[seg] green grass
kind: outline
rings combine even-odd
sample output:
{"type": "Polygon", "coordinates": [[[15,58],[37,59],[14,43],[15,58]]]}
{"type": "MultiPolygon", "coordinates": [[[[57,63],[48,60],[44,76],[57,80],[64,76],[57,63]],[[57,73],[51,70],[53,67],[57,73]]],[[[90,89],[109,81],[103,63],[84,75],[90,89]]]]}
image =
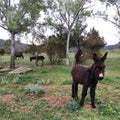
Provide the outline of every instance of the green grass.
{"type": "MultiPolygon", "coordinates": [[[[29,58],[30,55],[25,55],[25,59],[21,60],[16,60],[16,67],[23,65],[32,68],[32,71],[27,72],[19,75],[11,75],[7,72],[12,71],[9,69],[6,71],[0,71],[0,120],[33,120],[31,119],[38,120],[119,120],[120,118],[120,61],[120,50],[115,50],[113,51],[108,51],[108,57],[106,61],[105,60],[106,65],[105,76],[104,80],[98,83],[98,86],[96,90],[96,99],[97,109],[91,109],[89,91],[86,97],[85,102],[85,106],[82,108],[79,107],[79,103],[81,95],[82,86],[79,85],[79,92],[78,94],[79,98],[77,101],[73,101],[71,97],[71,86],[72,82],[71,73],[72,66],[65,66],[65,59],[61,65],[50,65],[46,55],[45,64],[44,68],[39,66],[37,67],[34,66],[34,62],[30,63],[29,58]],[[34,85],[36,86],[27,87],[28,90],[32,90],[36,94],[25,93],[25,88],[29,85],[34,85]],[[39,94],[38,90],[42,88],[38,87],[40,86],[43,88],[45,93],[43,94],[39,94]],[[13,98],[9,98],[10,94],[14,96],[13,98]]],[[[4,55],[2,58],[2,67],[10,66],[9,65],[10,56],[4,55]]],[[[73,59],[74,57],[74,53],[70,53],[70,64],[74,63],[73,59]]],[[[84,63],[89,66],[92,64],[93,60],[89,60],[84,63]]]]}

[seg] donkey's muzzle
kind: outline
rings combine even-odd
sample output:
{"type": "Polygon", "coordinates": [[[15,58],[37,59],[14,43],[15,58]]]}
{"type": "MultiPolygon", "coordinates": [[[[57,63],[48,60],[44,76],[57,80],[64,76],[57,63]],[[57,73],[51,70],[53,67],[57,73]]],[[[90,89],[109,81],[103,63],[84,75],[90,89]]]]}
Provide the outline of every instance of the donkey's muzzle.
{"type": "Polygon", "coordinates": [[[98,80],[102,80],[104,78],[104,74],[102,73],[100,73],[98,79],[98,80]]]}

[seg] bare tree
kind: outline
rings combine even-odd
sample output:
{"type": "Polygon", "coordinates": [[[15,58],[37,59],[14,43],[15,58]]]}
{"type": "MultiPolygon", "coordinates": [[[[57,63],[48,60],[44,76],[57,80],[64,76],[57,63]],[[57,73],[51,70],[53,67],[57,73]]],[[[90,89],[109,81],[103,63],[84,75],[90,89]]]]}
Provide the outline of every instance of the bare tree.
{"type": "Polygon", "coordinates": [[[104,6],[105,4],[106,8],[104,11],[101,11],[97,12],[100,13],[98,15],[105,20],[106,20],[114,24],[118,30],[119,34],[120,32],[120,0],[98,0],[101,1],[103,4],[104,6]],[[113,12],[113,13],[112,15],[109,11],[111,8],[113,12]]]}

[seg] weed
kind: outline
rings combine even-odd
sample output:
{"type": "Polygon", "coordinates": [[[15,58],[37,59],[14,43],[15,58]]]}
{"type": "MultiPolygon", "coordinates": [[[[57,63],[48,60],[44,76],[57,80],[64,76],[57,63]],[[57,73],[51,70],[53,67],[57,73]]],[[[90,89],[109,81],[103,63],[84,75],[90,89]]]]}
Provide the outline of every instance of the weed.
{"type": "Polygon", "coordinates": [[[98,110],[101,115],[106,115],[111,116],[114,115],[112,116],[117,115],[118,115],[118,111],[117,107],[115,107],[112,103],[112,101],[109,102],[111,103],[101,103],[99,106],[98,110]]]}
{"type": "Polygon", "coordinates": [[[6,80],[3,80],[2,78],[1,85],[5,85],[10,83],[6,80]]]}
{"type": "Polygon", "coordinates": [[[42,94],[46,93],[45,92],[44,88],[40,86],[37,84],[29,84],[24,87],[24,91],[27,95],[29,93],[35,95],[42,94]]]}
{"type": "Polygon", "coordinates": [[[63,85],[71,85],[72,84],[72,80],[67,80],[63,82],[63,85]]]}
{"type": "Polygon", "coordinates": [[[49,106],[45,103],[38,103],[34,105],[33,110],[34,111],[38,113],[42,110],[48,107],[49,106]]]}
{"type": "Polygon", "coordinates": [[[20,82],[22,79],[22,75],[19,74],[15,76],[12,81],[15,85],[16,84],[20,83],[20,82]]]}
{"type": "Polygon", "coordinates": [[[1,102],[0,103],[0,112],[1,120],[3,118],[4,119],[11,118],[12,114],[13,115],[11,111],[8,109],[7,108],[5,103],[1,102]]]}
{"type": "Polygon", "coordinates": [[[61,120],[61,114],[55,114],[53,120],[61,120]]]}
{"type": "Polygon", "coordinates": [[[53,81],[49,79],[45,80],[43,79],[39,79],[41,80],[37,81],[37,83],[43,85],[41,84],[45,85],[46,83],[46,85],[55,83],[53,81]]]}
{"type": "Polygon", "coordinates": [[[73,111],[77,110],[79,107],[79,106],[78,102],[74,100],[70,100],[66,105],[67,108],[73,111]]]}
{"type": "Polygon", "coordinates": [[[2,95],[7,94],[7,93],[6,89],[2,89],[1,91],[0,89],[0,95],[2,95]]]}

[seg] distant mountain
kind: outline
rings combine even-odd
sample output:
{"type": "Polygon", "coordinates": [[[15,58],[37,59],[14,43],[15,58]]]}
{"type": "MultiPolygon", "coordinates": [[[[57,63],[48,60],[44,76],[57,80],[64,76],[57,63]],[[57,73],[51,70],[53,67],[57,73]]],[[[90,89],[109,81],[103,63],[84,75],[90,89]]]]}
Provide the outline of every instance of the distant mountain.
{"type": "Polygon", "coordinates": [[[5,41],[2,39],[0,39],[0,47],[4,45],[5,41]]]}
{"type": "Polygon", "coordinates": [[[120,48],[120,46],[117,44],[113,45],[108,45],[103,48],[105,50],[112,50],[120,48]]]}
{"type": "MultiPolygon", "coordinates": [[[[22,48],[27,48],[28,46],[28,44],[25,44],[17,41],[16,40],[15,45],[22,48]]],[[[0,47],[4,45],[5,44],[5,40],[1,39],[0,40],[0,47]]]]}
{"type": "MultiPolygon", "coordinates": [[[[120,46],[117,44],[113,45],[108,45],[103,48],[105,50],[112,50],[120,48],[120,46]]],[[[29,44],[25,44],[20,42],[18,42],[16,40],[15,45],[22,48],[27,48],[29,44]]],[[[5,41],[6,40],[0,39],[0,47],[4,45],[5,41]]],[[[75,48],[70,48],[70,51],[75,51],[77,49],[75,48]]]]}

